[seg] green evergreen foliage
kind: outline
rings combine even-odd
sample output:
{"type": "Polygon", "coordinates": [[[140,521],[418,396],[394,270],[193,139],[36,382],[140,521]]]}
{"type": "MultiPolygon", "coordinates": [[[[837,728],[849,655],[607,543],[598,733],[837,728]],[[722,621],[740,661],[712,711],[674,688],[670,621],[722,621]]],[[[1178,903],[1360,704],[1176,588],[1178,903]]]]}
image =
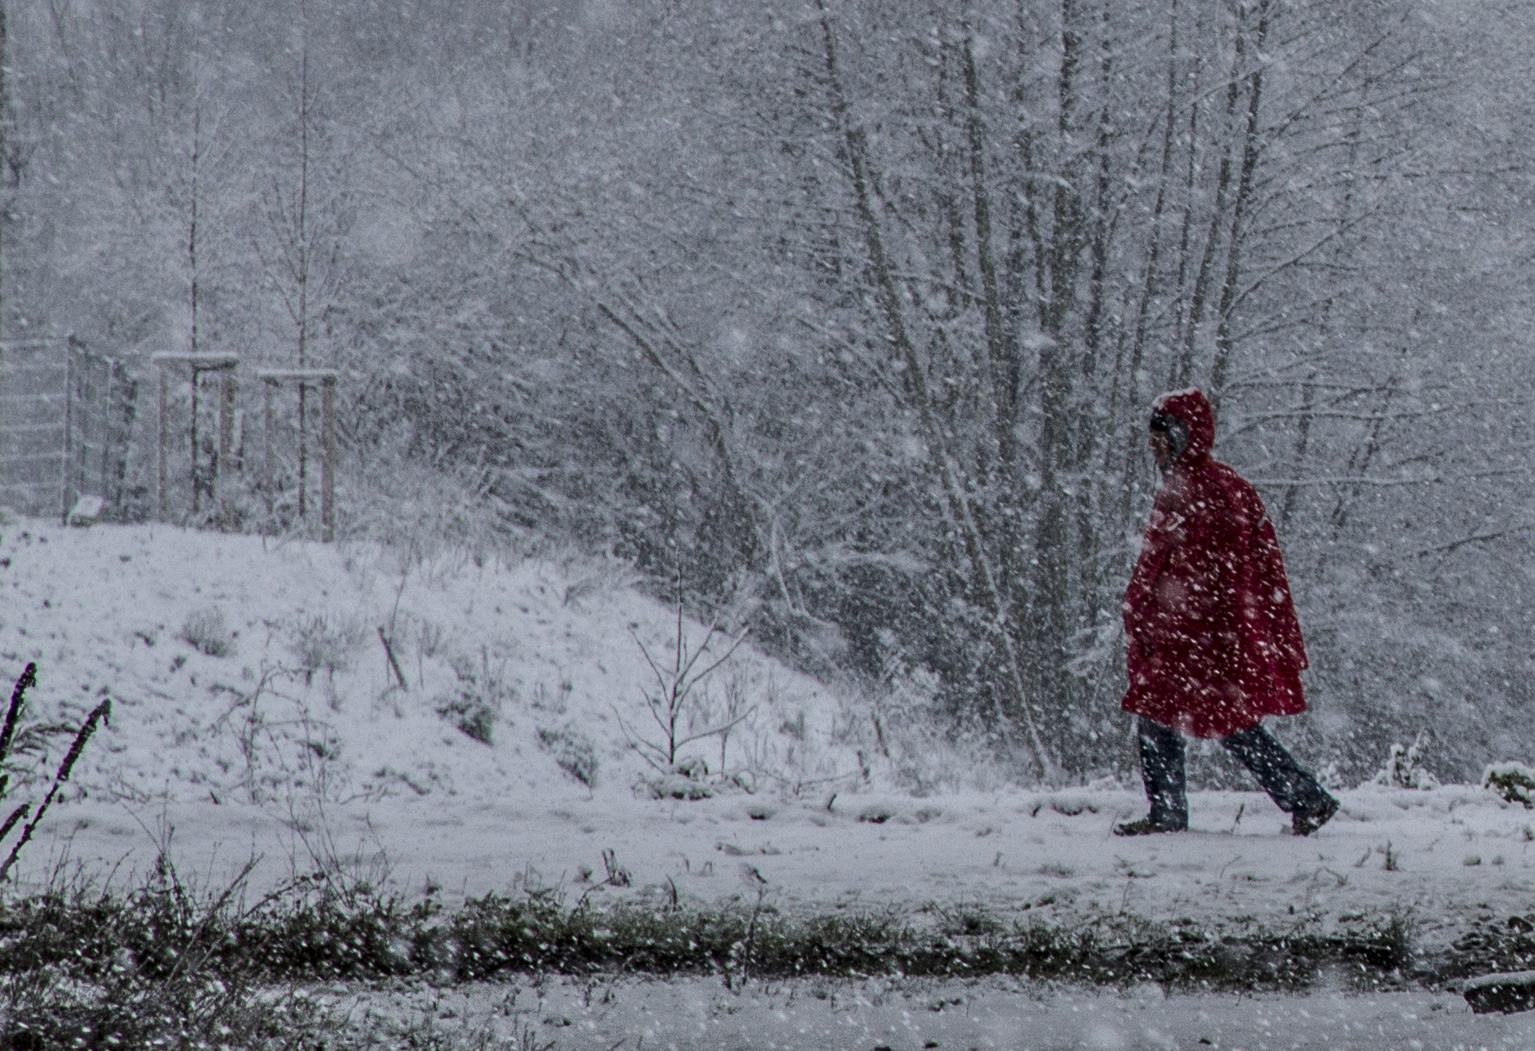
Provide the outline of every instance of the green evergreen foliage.
{"type": "Polygon", "coordinates": [[[1505,762],[1490,765],[1483,774],[1482,784],[1507,801],[1519,803],[1527,809],[1535,808],[1535,770],[1516,762],[1505,762]]]}

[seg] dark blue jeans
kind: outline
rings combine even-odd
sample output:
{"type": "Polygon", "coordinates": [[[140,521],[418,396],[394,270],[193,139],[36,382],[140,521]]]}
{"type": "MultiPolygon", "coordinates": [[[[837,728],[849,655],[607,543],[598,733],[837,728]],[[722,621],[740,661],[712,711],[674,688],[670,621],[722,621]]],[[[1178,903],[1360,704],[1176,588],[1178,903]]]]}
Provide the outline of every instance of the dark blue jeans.
{"type": "MultiPolygon", "coordinates": [[[[1246,766],[1261,786],[1284,812],[1308,815],[1325,810],[1331,798],[1313,776],[1301,768],[1279,742],[1259,724],[1219,740],[1220,745],[1246,766]]],[[[1143,717],[1138,717],[1138,738],[1143,777],[1152,822],[1167,828],[1185,830],[1188,822],[1184,738],[1179,732],[1143,717]]]]}

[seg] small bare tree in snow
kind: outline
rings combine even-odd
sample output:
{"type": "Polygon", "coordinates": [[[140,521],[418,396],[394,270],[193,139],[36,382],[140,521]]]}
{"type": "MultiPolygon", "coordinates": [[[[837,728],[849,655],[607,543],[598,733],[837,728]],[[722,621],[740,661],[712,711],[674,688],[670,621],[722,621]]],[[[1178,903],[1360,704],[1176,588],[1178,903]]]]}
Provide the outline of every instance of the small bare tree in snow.
{"type": "Polygon", "coordinates": [[[692,730],[697,707],[704,701],[703,687],[707,679],[733,656],[747,636],[745,629],[732,637],[713,621],[707,627],[703,640],[696,648],[690,645],[685,627],[679,580],[672,658],[669,662],[658,661],[631,628],[631,634],[655,677],[656,687],[645,692],[646,708],[662,736],[654,740],[641,735],[614,709],[628,743],[650,765],[663,774],[677,771],[679,751],[689,744],[718,735],[726,734],[755,711],[755,707],[733,712],[717,723],[706,722],[703,729],[692,730]]]}

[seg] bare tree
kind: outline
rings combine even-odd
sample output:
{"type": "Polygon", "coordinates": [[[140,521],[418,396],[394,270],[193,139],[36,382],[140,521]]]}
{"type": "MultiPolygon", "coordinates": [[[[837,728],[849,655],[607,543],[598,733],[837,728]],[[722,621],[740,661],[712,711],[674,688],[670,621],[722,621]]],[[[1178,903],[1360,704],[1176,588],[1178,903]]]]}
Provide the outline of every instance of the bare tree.
{"type": "MultiPolygon", "coordinates": [[[[286,82],[287,113],[275,133],[274,150],[285,162],[277,171],[257,176],[266,182],[259,195],[265,232],[256,238],[256,250],[271,288],[276,292],[291,328],[296,368],[307,369],[317,365],[316,342],[327,337],[346,274],[346,257],[341,252],[349,222],[350,206],[334,141],[325,132],[327,120],[325,92],[312,66],[312,44],[308,0],[297,0],[293,68],[286,82]]],[[[297,514],[302,519],[308,511],[308,384],[300,383],[297,390],[297,514]]]]}
{"type": "MultiPolygon", "coordinates": [[[[1320,320],[1317,270],[1380,212],[1358,203],[1340,225],[1334,203],[1345,187],[1316,164],[1332,147],[1331,116],[1340,99],[1381,101],[1380,78],[1390,66],[1377,36],[1349,35],[1315,9],[1279,11],[1266,1],[1186,11],[1172,0],[1151,10],[1065,0],[1015,15],[985,7],[903,14],[856,5],[818,6],[813,66],[807,26],[799,96],[822,108],[832,137],[806,146],[844,175],[843,190],[817,184],[824,200],[845,210],[842,284],[869,320],[833,307],[843,340],[864,346],[860,359],[896,378],[889,386],[925,450],[938,538],[932,553],[954,572],[929,592],[939,609],[973,609],[973,630],[983,653],[977,711],[1032,755],[1037,774],[1056,778],[1068,753],[1075,769],[1114,745],[1107,701],[1117,691],[1110,639],[1145,471],[1140,446],[1148,369],[1228,396],[1243,346],[1255,354],[1320,320]],[[1295,59],[1286,77],[1271,73],[1276,48],[1295,59]]],[[[1382,142],[1375,155],[1394,164],[1403,151],[1382,142]]]]}

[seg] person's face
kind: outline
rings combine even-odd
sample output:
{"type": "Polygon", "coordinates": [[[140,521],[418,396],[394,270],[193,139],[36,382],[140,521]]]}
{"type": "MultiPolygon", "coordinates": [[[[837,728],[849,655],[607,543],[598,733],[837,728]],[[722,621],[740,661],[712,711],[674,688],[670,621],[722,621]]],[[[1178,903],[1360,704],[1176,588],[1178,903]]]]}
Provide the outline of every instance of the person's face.
{"type": "Polygon", "coordinates": [[[1169,468],[1173,461],[1173,456],[1167,432],[1157,429],[1152,429],[1149,433],[1149,444],[1158,468],[1164,471],[1169,468]]]}

